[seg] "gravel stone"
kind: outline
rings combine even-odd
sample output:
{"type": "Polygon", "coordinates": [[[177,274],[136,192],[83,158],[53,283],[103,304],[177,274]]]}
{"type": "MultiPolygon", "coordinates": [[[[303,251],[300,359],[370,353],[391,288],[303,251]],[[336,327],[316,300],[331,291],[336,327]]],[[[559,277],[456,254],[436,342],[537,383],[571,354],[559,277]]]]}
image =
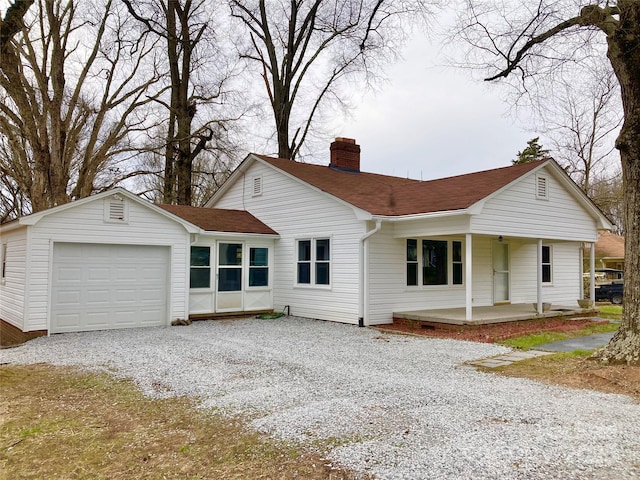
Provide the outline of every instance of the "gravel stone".
{"type": "Polygon", "coordinates": [[[47,363],[97,369],[134,380],[149,397],[187,396],[198,399],[203,408],[213,408],[229,415],[245,415],[253,428],[276,438],[321,449],[329,461],[381,479],[640,479],[640,406],[629,397],[567,388],[479,372],[464,362],[510,352],[507,348],[489,344],[385,334],[372,329],[285,316],[274,320],[245,319],[224,321],[194,322],[191,326],[118,330],[67,334],[38,338],[16,348],[0,350],[0,363],[17,364],[47,363]]]}

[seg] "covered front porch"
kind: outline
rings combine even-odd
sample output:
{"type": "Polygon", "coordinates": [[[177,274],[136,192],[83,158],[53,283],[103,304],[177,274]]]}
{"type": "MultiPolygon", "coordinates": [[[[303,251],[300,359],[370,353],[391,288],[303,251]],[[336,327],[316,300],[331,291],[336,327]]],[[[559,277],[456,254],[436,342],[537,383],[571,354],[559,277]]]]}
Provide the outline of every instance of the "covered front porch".
{"type": "Polygon", "coordinates": [[[537,313],[537,305],[530,303],[521,303],[490,306],[479,306],[471,308],[471,317],[468,319],[468,311],[466,307],[435,309],[430,309],[393,312],[393,320],[408,320],[427,323],[455,325],[479,325],[527,320],[542,318],[588,314],[593,314],[596,310],[592,308],[582,308],[578,306],[558,305],[551,304],[549,309],[541,313],[537,313]]]}

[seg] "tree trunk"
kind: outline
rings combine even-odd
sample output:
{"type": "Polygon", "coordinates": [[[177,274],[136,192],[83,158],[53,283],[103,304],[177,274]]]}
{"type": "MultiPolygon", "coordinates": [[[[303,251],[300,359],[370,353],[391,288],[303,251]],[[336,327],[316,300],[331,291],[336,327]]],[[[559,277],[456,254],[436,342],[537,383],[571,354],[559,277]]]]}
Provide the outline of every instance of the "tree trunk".
{"type": "Polygon", "coordinates": [[[620,329],[605,348],[596,353],[596,357],[608,363],[640,364],[640,74],[640,3],[635,0],[620,0],[618,4],[620,11],[620,25],[613,34],[608,36],[608,55],[620,84],[625,120],[615,146],[620,151],[623,175],[625,247],[625,281],[623,302],[624,308],[620,329]]]}

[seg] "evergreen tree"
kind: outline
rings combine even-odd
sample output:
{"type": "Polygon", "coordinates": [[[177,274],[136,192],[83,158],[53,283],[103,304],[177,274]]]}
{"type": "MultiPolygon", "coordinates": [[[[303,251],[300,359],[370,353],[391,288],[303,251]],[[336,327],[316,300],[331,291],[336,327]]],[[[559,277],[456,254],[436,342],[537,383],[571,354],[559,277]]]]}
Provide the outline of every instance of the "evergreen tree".
{"type": "Polygon", "coordinates": [[[540,137],[537,137],[532,139],[527,142],[527,147],[523,150],[517,153],[517,158],[511,161],[513,165],[517,165],[527,163],[534,161],[543,159],[548,157],[549,150],[545,149],[538,142],[540,137]]]}

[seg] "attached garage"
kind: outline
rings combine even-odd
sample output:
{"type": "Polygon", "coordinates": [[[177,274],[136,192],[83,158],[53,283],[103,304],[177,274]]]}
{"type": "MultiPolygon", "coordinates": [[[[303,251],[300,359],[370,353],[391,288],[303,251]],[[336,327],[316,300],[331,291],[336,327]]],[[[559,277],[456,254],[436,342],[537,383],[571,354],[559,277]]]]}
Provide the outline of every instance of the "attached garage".
{"type": "Polygon", "coordinates": [[[140,245],[61,243],[53,245],[53,258],[51,300],[51,333],[112,329],[166,325],[168,317],[168,283],[170,268],[170,247],[140,245]]]}
{"type": "Polygon", "coordinates": [[[112,190],[23,217],[0,226],[0,345],[15,344],[45,334],[145,327],[165,327],[196,313],[206,316],[217,313],[268,310],[272,308],[273,261],[270,253],[278,234],[246,211],[152,204],[120,188],[112,190]],[[240,275],[231,293],[229,285],[219,289],[216,246],[220,243],[240,246],[235,257],[240,275]],[[209,263],[193,265],[192,248],[211,251],[209,263]],[[198,268],[208,275],[206,289],[203,283],[191,285],[191,277],[198,268]],[[241,299],[228,308],[221,308],[217,294],[241,299]],[[199,295],[208,302],[204,309],[192,300],[199,295]]]}

